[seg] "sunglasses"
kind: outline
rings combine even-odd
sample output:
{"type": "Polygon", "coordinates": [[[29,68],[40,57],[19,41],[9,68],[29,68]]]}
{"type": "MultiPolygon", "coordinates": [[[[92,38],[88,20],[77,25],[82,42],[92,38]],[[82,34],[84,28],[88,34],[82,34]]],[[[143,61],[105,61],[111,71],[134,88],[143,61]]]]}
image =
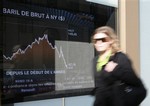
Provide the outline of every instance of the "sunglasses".
{"type": "Polygon", "coordinates": [[[109,38],[107,37],[103,38],[93,39],[93,42],[96,43],[97,41],[108,42],[109,42],[109,38]]]}

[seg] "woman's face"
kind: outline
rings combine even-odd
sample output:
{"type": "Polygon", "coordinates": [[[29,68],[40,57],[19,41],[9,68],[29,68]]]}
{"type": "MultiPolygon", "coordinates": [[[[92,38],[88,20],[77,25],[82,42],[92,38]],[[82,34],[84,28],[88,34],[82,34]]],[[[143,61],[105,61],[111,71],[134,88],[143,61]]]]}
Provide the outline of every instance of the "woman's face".
{"type": "Polygon", "coordinates": [[[109,49],[112,42],[112,41],[109,36],[104,33],[98,33],[94,35],[93,38],[95,49],[99,52],[104,52],[109,49]]]}

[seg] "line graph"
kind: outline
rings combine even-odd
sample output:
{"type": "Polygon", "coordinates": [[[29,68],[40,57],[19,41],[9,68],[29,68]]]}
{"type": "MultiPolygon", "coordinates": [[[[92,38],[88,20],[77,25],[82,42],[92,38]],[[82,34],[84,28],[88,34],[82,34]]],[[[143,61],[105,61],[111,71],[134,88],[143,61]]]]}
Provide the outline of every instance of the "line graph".
{"type": "Polygon", "coordinates": [[[34,40],[34,42],[33,42],[29,45],[23,50],[20,48],[14,53],[13,53],[11,57],[6,57],[4,54],[3,57],[4,59],[12,61],[10,60],[13,60],[16,56],[17,55],[19,54],[20,55],[26,54],[29,49],[33,49],[33,48],[35,45],[38,46],[43,42],[45,42],[47,45],[48,43],[48,45],[52,50],[56,52],[55,54],[59,55],[58,56],[58,58],[62,58],[64,65],[67,69],[72,69],[74,65],[75,66],[77,64],[73,63],[67,63],[65,58],[64,55],[62,48],[62,47],[61,45],[58,50],[58,47],[56,45],[52,46],[53,45],[49,42],[48,37],[48,35],[46,34],[45,33],[43,37],[39,37],[39,38],[34,40]]]}
{"type": "MultiPolygon", "coordinates": [[[[94,86],[93,79],[91,75],[92,66],[91,65],[91,60],[93,59],[94,53],[94,49],[92,45],[88,43],[84,42],[67,41],[59,40],[55,40],[55,44],[53,47],[53,45],[50,41],[47,34],[45,34],[41,37],[39,37],[32,42],[23,49],[20,48],[9,57],[3,55],[3,59],[4,59],[9,62],[10,61],[16,60],[17,55],[18,56],[20,61],[18,62],[19,68],[17,67],[13,68],[15,73],[20,72],[18,71],[28,72],[26,71],[22,71],[25,69],[29,70],[29,73],[36,72],[48,72],[45,74],[39,74],[40,79],[44,79],[41,81],[47,81],[47,78],[50,78],[49,82],[54,82],[55,84],[55,90],[57,91],[61,90],[78,89],[92,87],[94,86]],[[27,62],[23,60],[23,63],[21,58],[27,58],[27,62]],[[33,64],[29,62],[33,60],[33,64]],[[27,68],[29,64],[30,68],[27,68]],[[55,72],[52,75],[51,72],[55,72]],[[21,61],[21,65],[20,67],[20,63],[21,61]],[[21,67],[23,66],[24,68],[21,67]],[[45,71],[42,70],[47,70],[45,71]],[[63,73],[60,72],[65,72],[63,73]]],[[[30,78],[36,81],[36,74],[31,75],[30,78]]],[[[26,79],[26,76],[30,76],[27,74],[22,78],[26,79]]],[[[40,81],[42,80],[37,80],[37,82],[40,81]]],[[[6,71],[8,70],[6,67],[6,71]]],[[[19,75],[17,76],[22,76],[20,75],[19,75]]]]}

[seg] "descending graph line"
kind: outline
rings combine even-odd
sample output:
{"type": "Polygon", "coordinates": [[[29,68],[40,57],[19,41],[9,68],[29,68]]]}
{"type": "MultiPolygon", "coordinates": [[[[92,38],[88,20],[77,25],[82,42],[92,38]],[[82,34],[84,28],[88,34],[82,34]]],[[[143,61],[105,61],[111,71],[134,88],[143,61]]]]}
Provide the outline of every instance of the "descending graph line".
{"type": "Polygon", "coordinates": [[[56,50],[57,53],[59,58],[61,58],[62,57],[64,64],[66,68],[69,68],[69,66],[68,66],[64,56],[64,54],[62,50],[62,49],[61,45],[58,51],[58,47],[55,45],[56,46],[51,46],[53,45],[49,42],[48,37],[48,36],[49,35],[45,34],[44,35],[41,39],[39,36],[38,41],[36,38],[35,41],[30,44],[32,45],[29,45],[23,50],[19,48],[15,53],[12,53],[14,54],[10,57],[6,57],[4,54],[3,57],[8,60],[12,60],[15,56],[15,55],[20,54],[25,54],[26,52],[29,48],[32,49],[32,48],[35,43],[40,44],[40,43],[42,40],[46,40],[49,45],[50,45],[52,49],[56,50]]]}

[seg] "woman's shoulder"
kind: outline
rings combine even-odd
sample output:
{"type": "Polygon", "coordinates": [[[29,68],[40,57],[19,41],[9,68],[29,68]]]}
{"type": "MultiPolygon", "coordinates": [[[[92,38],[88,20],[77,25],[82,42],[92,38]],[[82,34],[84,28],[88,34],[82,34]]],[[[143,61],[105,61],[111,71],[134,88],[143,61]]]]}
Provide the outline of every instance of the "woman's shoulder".
{"type": "Polygon", "coordinates": [[[117,52],[115,54],[115,59],[117,59],[117,61],[123,63],[121,62],[125,63],[123,62],[127,62],[131,63],[131,60],[130,60],[128,55],[125,53],[121,51],[117,52]]]}
{"type": "Polygon", "coordinates": [[[119,51],[115,53],[115,55],[123,58],[128,58],[127,54],[121,51],[119,51]]]}

